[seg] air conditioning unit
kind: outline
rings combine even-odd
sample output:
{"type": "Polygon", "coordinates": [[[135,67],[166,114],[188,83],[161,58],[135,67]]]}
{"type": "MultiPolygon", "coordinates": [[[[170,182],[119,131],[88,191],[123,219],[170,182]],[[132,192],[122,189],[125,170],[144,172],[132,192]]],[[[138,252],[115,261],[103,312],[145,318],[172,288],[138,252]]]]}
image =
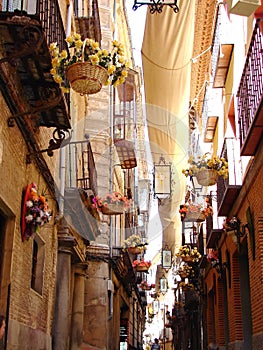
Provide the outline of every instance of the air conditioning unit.
{"type": "Polygon", "coordinates": [[[248,17],[255,12],[255,11],[261,4],[261,0],[227,0],[228,11],[229,13],[239,15],[248,17]]]}

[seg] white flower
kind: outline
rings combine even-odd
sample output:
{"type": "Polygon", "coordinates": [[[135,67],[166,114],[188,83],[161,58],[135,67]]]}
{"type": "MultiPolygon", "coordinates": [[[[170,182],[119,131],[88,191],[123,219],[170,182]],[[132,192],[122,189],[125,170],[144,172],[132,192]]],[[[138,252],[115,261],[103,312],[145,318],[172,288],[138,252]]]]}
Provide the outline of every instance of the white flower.
{"type": "Polygon", "coordinates": [[[33,202],[30,200],[26,202],[26,207],[30,208],[33,207],[33,202]]]}
{"type": "Polygon", "coordinates": [[[29,215],[27,215],[25,219],[27,220],[25,221],[29,223],[33,221],[33,217],[30,213],[29,215]]]}

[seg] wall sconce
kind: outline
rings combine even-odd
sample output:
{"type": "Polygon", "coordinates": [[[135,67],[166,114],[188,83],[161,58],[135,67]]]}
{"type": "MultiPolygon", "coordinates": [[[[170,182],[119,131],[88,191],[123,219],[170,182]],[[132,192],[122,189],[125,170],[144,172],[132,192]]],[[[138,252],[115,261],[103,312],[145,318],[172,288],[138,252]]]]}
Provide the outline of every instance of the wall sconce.
{"type": "Polygon", "coordinates": [[[161,156],[159,162],[160,163],[154,163],[153,178],[154,197],[158,199],[160,203],[161,204],[162,204],[162,200],[169,199],[171,196],[171,185],[172,181],[171,176],[171,163],[166,163],[166,162],[163,156],[161,156]]]}
{"type": "Polygon", "coordinates": [[[240,243],[241,237],[243,237],[246,233],[246,229],[250,235],[250,238],[253,244],[252,243],[253,257],[254,255],[254,230],[253,221],[249,219],[250,223],[242,224],[241,226],[241,222],[235,215],[232,219],[227,222],[227,231],[232,230],[233,230],[234,233],[237,239],[237,244],[238,248],[240,247],[240,243]]]}
{"type": "Polygon", "coordinates": [[[163,269],[167,269],[167,270],[171,268],[172,262],[172,251],[168,249],[168,248],[167,244],[162,251],[162,267],[163,269]]]}
{"type": "Polygon", "coordinates": [[[160,291],[163,295],[164,294],[167,292],[168,288],[168,282],[167,278],[163,275],[160,279],[159,281],[160,285],[160,291]]]}
{"type": "Polygon", "coordinates": [[[152,14],[157,13],[162,13],[162,10],[164,6],[168,6],[173,9],[174,12],[177,13],[179,12],[179,8],[177,4],[177,0],[149,0],[151,1],[143,0],[138,0],[140,1],[135,0],[132,8],[135,10],[143,5],[148,5],[150,10],[151,15],[152,14]]]}

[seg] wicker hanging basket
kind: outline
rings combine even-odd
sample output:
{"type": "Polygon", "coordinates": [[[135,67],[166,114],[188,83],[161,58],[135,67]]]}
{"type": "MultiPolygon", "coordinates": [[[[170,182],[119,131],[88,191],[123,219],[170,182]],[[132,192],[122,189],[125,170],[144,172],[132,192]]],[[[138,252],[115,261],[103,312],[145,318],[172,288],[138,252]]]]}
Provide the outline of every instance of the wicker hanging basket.
{"type": "Polygon", "coordinates": [[[218,180],[218,173],[213,169],[202,169],[204,170],[200,170],[196,175],[197,180],[200,185],[205,186],[211,186],[216,184],[218,180]]]}
{"type": "Polygon", "coordinates": [[[119,204],[107,204],[107,206],[105,205],[101,208],[101,212],[105,215],[118,215],[123,214],[124,209],[123,205],[119,204]]]}
{"type": "Polygon", "coordinates": [[[189,222],[201,222],[205,221],[206,217],[204,213],[202,212],[187,212],[186,216],[185,217],[184,221],[189,222]]]}
{"type": "Polygon", "coordinates": [[[143,250],[142,248],[138,247],[128,247],[128,251],[132,254],[134,255],[141,254],[143,250]]]}
{"type": "Polygon", "coordinates": [[[70,83],[72,89],[78,93],[83,94],[81,95],[88,94],[94,94],[99,92],[107,80],[108,78],[108,74],[106,69],[99,65],[93,65],[90,63],[84,61],[84,55],[86,39],[83,44],[82,55],[82,62],[78,62],[68,67],[66,71],[66,76],[70,83]]]}
{"type": "Polygon", "coordinates": [[[146,272],[150,269],[146,266],[140,266],[138,264],[135,268],[137,272],[146,272]]]}

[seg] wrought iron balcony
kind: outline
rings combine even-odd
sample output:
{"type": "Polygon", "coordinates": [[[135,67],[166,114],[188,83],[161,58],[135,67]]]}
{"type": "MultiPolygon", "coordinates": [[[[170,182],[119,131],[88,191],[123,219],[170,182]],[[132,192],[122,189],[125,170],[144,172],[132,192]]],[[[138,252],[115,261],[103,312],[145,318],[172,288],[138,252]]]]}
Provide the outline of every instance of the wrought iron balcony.
{"type": "Polygon", "coordinates": [[[239,154],[239,150],[237,140],[233,138],[225,138],[221,156],[225,158],[228,162],[228,169],[229,175],[227,179],[224,179],[220,176],[218,180],[217,187],[217,198],[218,212],[218,216],[228,216],[229,213],[239,193],[242,186],[241,169],[239,158],[236,156],[239,154]]]}
{"type": "Polygon", "coordinates": [[[54,81],[50,73],[51,65],[51,57],[48,49],[50,42],[55,41],[62,48],[67,49],[65,41],[65,34],[59,8],[57,1],[51,0],[39,0],[35,2],[15,1],[2,1],[2,9],[0,16],[1,53],[0,66],[0,85],[3,96],[11,112],[7,125],[12,126],[18,125],[31,153],[41,153],[38,147],[34,131],[39,127],[57,127],[57,137],[50,141],[50,146],[46,150],[51,157],[53,150],[60,147],[65,137],[64,131],[68,131],[71,127],[69,119],[69,105],[59,87],[54,81]]]}
{"type": "Polygon", "coordinates": [[[90,143],[87,139],[82,141],[71,142],[64,148],[67,154],[66,185],[64,199],[64,214],[75,228],[80,235],[89,240],[94,240],[94,234],[98,233],[98,226],[99,216],[96,209],[93,206],[92,198],[97,195],[97,173],[90,143]]]}
{"type": "Polygon", "coordinates": [[[241,155],[247,156],[251,156],[255,154],[257,147],[262,139],[263,123],[263,81],[262,77],[263,65],[263,41],[261,29],[262,27],[262,19],[258,19],[256,22],[247,56],[240,83],[237,95],[238,118],[240,127],[240,141],[241,155]]]}
{"type": "Polygon", "coordinates": [[[99,13],[98,2],[97,0],[84,0],[80,1],[78,0],[74,0],[74,7],[75,21],[77,32],[81,35],[83,39],[86,38],[90,38],[96,41],[101,45],[101,33],[99,13]]]}

